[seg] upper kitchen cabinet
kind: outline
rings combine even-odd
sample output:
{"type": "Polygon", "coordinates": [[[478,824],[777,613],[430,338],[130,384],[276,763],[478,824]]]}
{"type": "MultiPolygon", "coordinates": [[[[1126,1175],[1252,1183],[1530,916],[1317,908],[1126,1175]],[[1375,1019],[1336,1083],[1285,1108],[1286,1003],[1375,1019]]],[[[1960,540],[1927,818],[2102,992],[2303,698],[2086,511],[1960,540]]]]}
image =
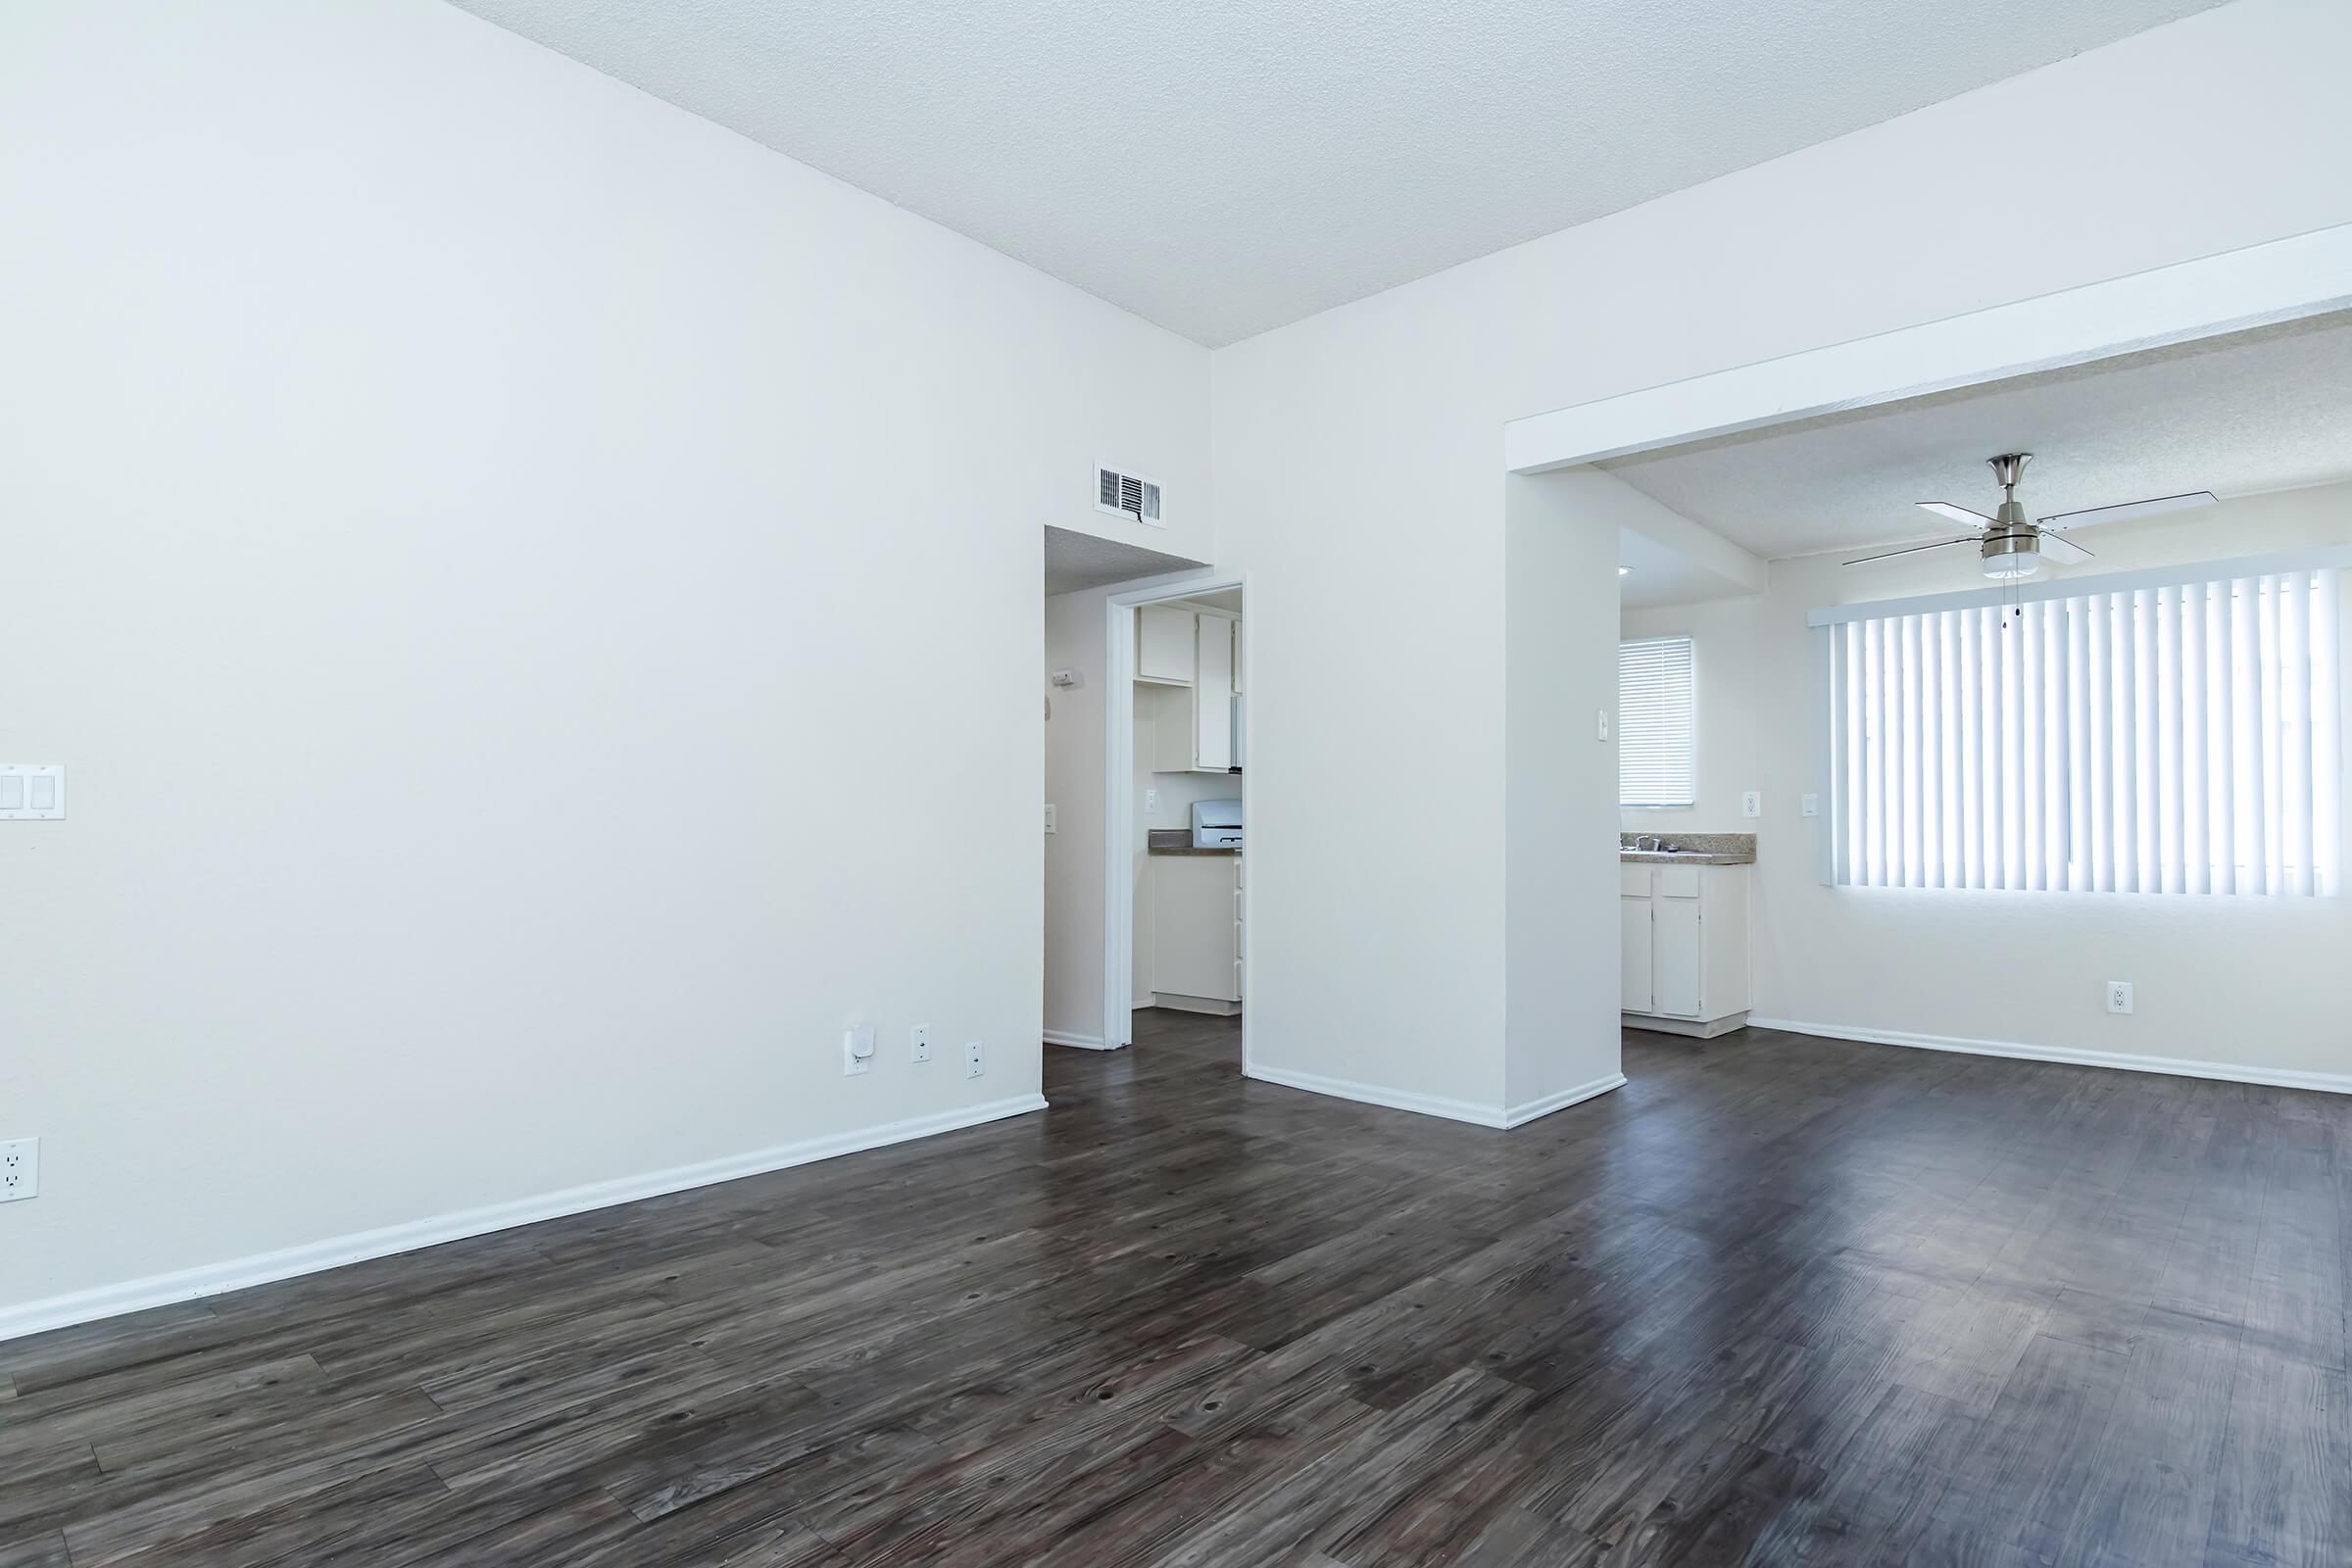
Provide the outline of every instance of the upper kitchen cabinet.
{"type": "Polygon", "coordinates": [[[1144,606],[1138,613],[1138,650],[1136,670],[1138,679],[1151,682],[1192,684],[1196,679],[1197,612],[1189,609],[1164,606],[1144,606]]]}
{"type": "Polygon", "coordinates": [[[1238,621],[1204,613],[1199,615],[1196,695],[1196,740],[1194,768],[1220,772],[1233,766],[1233,673],[1235,667],[1233,638],[1238,621]]]}
{"type": "Polygon", "coordinates": [[[1228,612],[1166,606],[1147,606],[1137,615],[1137,721],[1152,725],[1150,752],[1153,772],[1229,772],[1237,765],[1234,742],[1240,618],[1228,612]]]}

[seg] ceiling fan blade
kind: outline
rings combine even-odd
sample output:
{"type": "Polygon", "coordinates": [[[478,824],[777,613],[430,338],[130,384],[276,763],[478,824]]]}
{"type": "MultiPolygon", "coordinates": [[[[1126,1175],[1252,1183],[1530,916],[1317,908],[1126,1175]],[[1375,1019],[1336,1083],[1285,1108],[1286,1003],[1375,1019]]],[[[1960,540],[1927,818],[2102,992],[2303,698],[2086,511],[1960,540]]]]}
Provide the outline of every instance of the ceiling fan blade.
{"type": "Polygon", "coordinates": [[[2071,565],[2092,559],[2092,553],[2057,531],[2043,530],[2038,532],[2035,543],[2042,559],[2054,564],[2071,565]]]}
{"type": "Polygon", "coordinates": [[[1919,507],[1966,526],[1979,527],[1989,527],[1994,520],[1989,516],[1952,504],[1937,502],[1918,502],[1919,507]]]}
{"type": "Polygon", "coordinates": [[[1851,565],[1961,544],[1974,544],[1980,542],[1975,536],[1934,542],[1877,554],[1844,562],[1844,565],[1851,565]]]}
{"type": "Polygon", "coordinates": [[[2100,525],[2179,511],[2195,509],[2216,504],[2218,499],[2212,493],[2200,491],[2057,514],[2037,519],[2038,525],[2044,528],[2064,529],[2100,525]]]}

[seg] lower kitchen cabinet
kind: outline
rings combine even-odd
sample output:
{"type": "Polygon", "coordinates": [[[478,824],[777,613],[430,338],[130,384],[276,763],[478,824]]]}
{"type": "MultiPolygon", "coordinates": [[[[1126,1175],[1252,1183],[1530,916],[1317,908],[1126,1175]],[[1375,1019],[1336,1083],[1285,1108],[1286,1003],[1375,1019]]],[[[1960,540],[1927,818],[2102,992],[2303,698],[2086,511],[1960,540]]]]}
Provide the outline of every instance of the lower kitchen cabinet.
{"type": "Polygon", "coordinates": [[[1749,1007],[1748,866],[1643,863],[1621,863],[1621,1009],[1628,1022],[1641,1027],[1708,1038],[1744,1025],[1749,1007]]]}
{"type": "Polygon", "coordinates": [[[1159,1005],[1191,1010],[1228,1013],[1240,1011],[1244,958],[1240,855],[1154,855],[1151,861],[1153,943],[1151,988],[1159,1005]]]}

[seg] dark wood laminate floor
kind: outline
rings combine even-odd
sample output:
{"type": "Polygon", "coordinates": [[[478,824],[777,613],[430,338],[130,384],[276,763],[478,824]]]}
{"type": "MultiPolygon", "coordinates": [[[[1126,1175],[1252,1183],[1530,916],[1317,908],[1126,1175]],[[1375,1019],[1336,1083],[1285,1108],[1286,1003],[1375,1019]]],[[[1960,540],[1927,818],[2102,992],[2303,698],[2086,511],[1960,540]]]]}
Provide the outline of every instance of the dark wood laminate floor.
{"type": "Polygon", "coordinates": [[[1152,1014],[1131,1054],[1048,1050],[1048,1114],[0,1347],[0,1564],[933,1564],[1540,1565],[1600,1563],[2344,1564],[2352,1561],[2352,1423],[2344,1323],[2352,1219],[2352,1102],[2316,1095],[1751,1034],[1705,1046],[1629,1034],[1627,1089],[1505,1136],[1240,1081],[1232,1022],[1152,1014]]]}

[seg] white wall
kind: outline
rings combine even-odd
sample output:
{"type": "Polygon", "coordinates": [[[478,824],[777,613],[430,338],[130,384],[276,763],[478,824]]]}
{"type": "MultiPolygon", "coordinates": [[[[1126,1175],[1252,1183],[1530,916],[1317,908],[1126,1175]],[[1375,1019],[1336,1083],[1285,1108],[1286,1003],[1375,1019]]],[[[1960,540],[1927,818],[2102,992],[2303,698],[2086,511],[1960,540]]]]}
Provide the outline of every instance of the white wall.
{"type": "Polygon", "coordinates": [[[1053,595],[1045,600],[1044,670],[1074,668],[1084,684],[1068,691],[1046,688],[1053,711],[1044,731],[1045,798],[1056,807],[1056,832],[1044,840],[1043,1030],[1058,1037],[1099,1044],[1102,1036],[1102,975],[1104,711],[1103,622],[1108,589],[1053,595]]]}
{"type": "Polygon", "coordinates": [[[1269,1068],[1436,1098],[1499,1102],[1503,1030],[1506,596],[1500,428],[1506,419],[2352,220],[2352,96],[2342,92],[2341,62],[2352,55],[2352,9],[2333,0],[2243,0],[1878,126],[1455,269],[1217,352],[1213,403],[1220,566],[1251,571],[1252,724],[1285,743],[1252,759],[1251,1049],[1269,1068]],[[1351,788],[1368,764],[1398,750],[1445,766],[1448,810],[1398,836],[1382,794],[1351,788]],[[1369,606],[1392,607],[1405,632],[1376,636],[1369,606]],[[1922,243],[1958,225],[1984,243],[1922,243]]]}
{"type": "Polygon", "coordinates": [[[1620,974],[1616,839],[1604,830],[1618,795],[1616,725],[1601,740],[1596,716],[1616,711],[1618,514],[1628,489],[1608,474],[1588,470],[1505,478],[1506,582],[1506,952],[1505,1115],[1515,1120],[1620,1084],[1620,974]],[[1587,896],[1595,887],[1609,893],[1605,901],[1587,896]]]}
{"type": "MultiPolygon", "coordinates": [[[[1933,554],[1845,568],[1835,555],[1776,563],[1747,646],[1756,771],[1766,795],[1753,902],[1755,1016],[1838,1027],[2218,1064],[2261,1074],[2317,1073],[2352,1081],[2352,900],[1832,888],[1818,882],[1813,837],[1829,820],[1798,815],[1799,796],[1815,787],[1808,609],[1970,586],[1970,562],[1933,554]],[[2135,983],[2134,1014],[2106,1014],[2101,985],[2111,977],[2135,983]]],[[[2352,541],[2352,484],[2230,501],[2207,512],[2099,529],[2085,537],[2098,559],[2081,571],[2118,571],[2352,541]]]]}
{"type": "Polygon", "coordinates": [[[1670,835],[1677,832],[1753,833],[1758,822],[1740,816],[1740,795],[1761,785],[1754,775],[1756,712],[1753,704],[1753,670],[1748,662],[1754,637],[1758,598],[1745,596],[1682,606],[1622,611],[1619,631],[1623,640],[1683,634],[1692,639],[1695,728],[1696,800],[1689,809],[1642,808],[1620,810],[1622,831],[1670,835]]]}
{"type": "Polygon", "coordinates": [[[432,0],[12,6],[0,22],[0,296],[11,301],[0,367],[2,757],[70,766],[71,819],[0,826],[0,1133],[42,1138],[43,1195],[0,1210],[0,1309],[153,1275],[904,1122],[1033,1103],[1039,1083],[1042,523],[1057,523],[1210,559],[1205,352],[971,243],[432,0]],[[1149,536],[1091,509],[1091,462],[1110,452],[1199,498],[1149,536]],[[840,1074],[839,1032],[857,1015],[881,1026],[882,1059],[863,1079],[840,1074]],[[906,1060],[906,1028],[922,1020],[948,1045],[925,1070],[906,1060]],[[990,1072],[969,1082],[952,1062],[963,1039],[989,1042],[990,1072]]]}

